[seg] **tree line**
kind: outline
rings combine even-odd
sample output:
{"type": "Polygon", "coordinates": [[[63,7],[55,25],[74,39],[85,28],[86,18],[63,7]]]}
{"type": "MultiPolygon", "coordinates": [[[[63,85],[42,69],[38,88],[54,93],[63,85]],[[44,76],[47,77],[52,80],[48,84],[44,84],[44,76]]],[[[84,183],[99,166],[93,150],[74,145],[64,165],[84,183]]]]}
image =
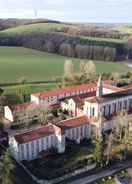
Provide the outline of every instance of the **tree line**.
{"type": "Polygon", "coordinates": [[[54,53],[70,57],[74,57],[78,58],[87,59],[97,60],[112,61],[123,60],[132,58],[132,48],[128,45],[131,45],[124,42],[118,42],[102,40],[90,39],[91,38],[85,39],[84,38],[77,36],[71,36],[71,35],[60,32],[54,32],[53,30],[49,30],[51,31],[40,33],[36,32],[28,33],[13,34],[1,33],[0,36],[0,46],[21,46],[25,47],[39,50],[44,51],[51,53],[54,53]]]}
{"type": "Polygon", "coordinates": [[[87,25],[79,25],[77,26],[70,26],[69,28],[65,28],[65,30],[63,27],[63,31],[71,35],[78,36],[76,35],[81,35],[91,37],[107,38],[118,39],[122,39],[127,38],[131,35],[127,33],[122,33],[117,30],[115,30],[111,28],[105,26],[103,27],[104,26],[99,27],[101,26],[87,25]]]}

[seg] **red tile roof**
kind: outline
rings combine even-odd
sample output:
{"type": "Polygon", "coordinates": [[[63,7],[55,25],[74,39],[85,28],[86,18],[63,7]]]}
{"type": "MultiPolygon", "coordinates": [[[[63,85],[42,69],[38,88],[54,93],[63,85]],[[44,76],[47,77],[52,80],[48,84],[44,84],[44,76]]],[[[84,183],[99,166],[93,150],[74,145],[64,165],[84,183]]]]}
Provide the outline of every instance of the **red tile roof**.
{"type": "Polygon", "coordinates": [[[58,124],[56,125],[58,126],[63,129],[63,130],[72,128],[81,126],[82,125],[90,123],[89,122],[89,120],[87,116],[81,116],[73,118],[66,120],[62,121],[58,124]]]}
{"type": "Polygon", "coordinates": [[[37,129],[32,130],[28,132],[22,133],[14,136],[16,140],[19,144],[21,144],[33,141],[33,140],[37,140],[37,139],[45,137],[51,135],[55,133],[55,130],[56,126],[51,124],[49,125],[47,125],[37,129]]]}
{"type": "Polygon", "coordinates": [[[84,100],[78,96],[74,96],[76,97],[71,98],[75,103],[77,107],[79,107],[83,105],[84,105],[84,100]]]}
{"type": "Polygon", "coordinates": [[[96,83],[93,83],[89,84],[84,84],[72,86],[67,87],[63,88],[50,90],[45,92],[36,93],[32,94],[32,95],[40,97],[42,97],[55,96],[65,93],[70,93],[80,90],[87,90],[88,88],[92,88],[96,87],[96,83]]]}
{"type": "Polygon", "coordinates": [[[121,87],[123,89],[132,89],[132,84],[129,84],[129,85],[121,87]]]}
{"type": "Polygon", "coordinates": [[[24,102],[26,103],[17,104],[9,107],[13,110],[13,111],[25,109],[30,108],[35,106],[35,103],[33,102],[24,102]]]}
{"type": "MultiPolygon", "coordinates": [[[[87,90],[93,88],[94,88],[98,85],[95,83],[91,83],[87,84],[83,84],[71,86],[63,88],[50,90],[45,92],[35,93],[31,95],[33,95],[38,97],[42,97],[55,96],[65,93],[70,93],[81,90],[87,90]]],[[[112,83],[111,80],[108,80],[104,81],[104,84],[110,84],[112,83]]]]}
{"type": "Polygon", "coordinates": [[[117,92],[122,90],[122,88],[121,88],[107,84],[104,84],[103,87],[104,87],[113,91],[113,92],[117,92]]]}
{"type": "Polygon", "coordinates": [[[91,103],[101,103],[113,100],[113,99],[116,100],[116,99],[128,96],[132,96],[132,88],[128,88],[124,89],[121,88],[119,91],[113,92],[109,94],[105,94],[101,97],[91,96],[93,97],[89,97],[85,100],[91,103]]]}
{"type": "MultiPolygon", "coordinates": [[[[84,100],[89,97],[92,97],[96,95],[96,91],[94,91],[86,94],[82,94],[76,95],[72,97],[72,96],[64,98],[67,100],[72,99],[73,99],[77,97],[78,99],[78,97],[82,100],[84,100]]],[[[60,100],[63,101],[65,100],[60,100]]]]}

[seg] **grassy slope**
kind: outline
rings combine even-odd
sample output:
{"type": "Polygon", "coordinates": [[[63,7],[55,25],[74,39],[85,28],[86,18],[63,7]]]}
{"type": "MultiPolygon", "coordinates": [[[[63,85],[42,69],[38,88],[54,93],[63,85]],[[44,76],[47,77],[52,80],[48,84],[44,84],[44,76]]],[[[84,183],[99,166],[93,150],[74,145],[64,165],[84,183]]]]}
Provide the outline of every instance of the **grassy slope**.
{"type": "Polygon", "coordinates": [[[41,31],[39,32],[51,29],[57,29],[59,30],[64,27],[65,27],[69,26],[65,24],[51,23],[38,23],[34,24],[26,25],[19,26],[12,28],[7,29],[3,31],[0,32],[9,33],[19,33],[28,32],[32,32],[36,31],[34,32],[41,31]]]}
{"type": "Polygon", "coordinates": [[[117,28],[115,29],[122,33],[130,34],[131,36],[132,32],[132,26],[121,26],[123,27],[119,27],[117,30],[117,28]]]}
{"type": "MultiPolygon", "coordinates": [[[[40,81],[53,78],[55,76],[59,76],[63,74],[63,68],[66,57],[46,53],[30,49],[23,48],[17,47],[0,47],[0,83],[9,82],[16,82],[19,78],[24,76],[26,77],[28,81],[40,81]]],[[[123,72],[128,71],[128,67],[127,67],[123,64],[118,63],[102,62],[95,62],[97,69],[98,72],[123,72]]],[[[79,67],[80,62],[81,61],[77,59],[73,59],[74,65],[75,70],[77,71],[79,67]]]]}

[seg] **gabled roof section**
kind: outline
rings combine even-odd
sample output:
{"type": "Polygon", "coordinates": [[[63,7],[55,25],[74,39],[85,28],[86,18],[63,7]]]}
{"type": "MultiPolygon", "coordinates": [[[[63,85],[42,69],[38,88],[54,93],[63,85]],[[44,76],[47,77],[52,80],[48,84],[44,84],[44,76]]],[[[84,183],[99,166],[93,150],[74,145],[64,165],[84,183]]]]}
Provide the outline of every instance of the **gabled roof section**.
{"type": "Polygon", "coordinates": [[[55,134],[56,128],[56,126],[51,124],[50,125],[46,125],[40,128],[32,130],[28,132],[22,133],[14,136],[15,140],[20,144],[27,143],[32,141],[35,140],[51,135],[55,134]]]}
{"type": "Polygon", "coordinates": [[[62,127],[62,130],[73,128],[78,127],[82,125],[89,124],[89,120],[87,116],[81,116],[73,118],[65,120],[64,120],[57,124],[57,127],[58,125],[61,129],[62,127]]]}

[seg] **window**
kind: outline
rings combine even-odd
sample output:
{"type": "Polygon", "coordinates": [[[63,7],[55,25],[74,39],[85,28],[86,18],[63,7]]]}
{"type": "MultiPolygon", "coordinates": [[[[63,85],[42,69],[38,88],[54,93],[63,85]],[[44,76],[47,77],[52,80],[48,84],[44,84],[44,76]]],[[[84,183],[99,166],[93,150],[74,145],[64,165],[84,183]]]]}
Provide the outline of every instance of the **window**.
{"type": "Polygon", "coordinates": [[[34,142],[32,140],[31,144],[32,154],[34,154],[34,142]]]}
{"type": "Polygon", "coordinates": [[[38,153],[39,151],[39,140],[37,140],[36,143],[36,149],[38,153]]]}
{"type": "Polygon", "coordinates": [[[77,127],[76,132],[77,137],[79,137],[79,127],[77,127]]]}
{"type": "Polygon", "coordinates": [[[47,136],[46,138],[46,147],[47,149],[49,145],[49,141],[47,136]]]}
{"type": "Polygon", "coordinates": [[[80,129],[81,139],[83,136],[83,126],[81,126],[80,129]]]}
{"type": "Polygon", "coordinates": [[[72,137],[74,137],[74,129],[72,129],[72,137]]]}
{"type": "Polygon", "coordinates": [[[122,102],[119,102],[119,108],[121,111],[122,107],[122,102]]]}
{"type": "Polygon", "coordinates": [[[24,157],[24,145],[21,145],[21,150],[22,160],[24,157]]]}
{"type": "Polygon", "coordinates": [[[92,114],[94,117],[95,113],[95,108],[92,108],[92,114]]]}

